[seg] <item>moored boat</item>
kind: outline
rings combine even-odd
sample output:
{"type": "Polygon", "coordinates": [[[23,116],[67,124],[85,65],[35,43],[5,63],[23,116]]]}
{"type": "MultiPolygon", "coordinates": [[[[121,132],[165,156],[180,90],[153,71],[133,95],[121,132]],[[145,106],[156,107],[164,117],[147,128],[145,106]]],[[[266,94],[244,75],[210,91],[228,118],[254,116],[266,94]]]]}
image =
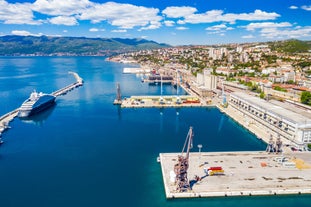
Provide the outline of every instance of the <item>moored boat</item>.
{"type": "Polygon", "coordinates": [[[20,108],[19,107],[18,117],[28,117],[45,109],[49,107],[53,104],[54,104],[56,96],[50,94],[46,94],[41,92],[39,93],[35,91],[33,91],[28,99],[24,101],[20,108]]]}

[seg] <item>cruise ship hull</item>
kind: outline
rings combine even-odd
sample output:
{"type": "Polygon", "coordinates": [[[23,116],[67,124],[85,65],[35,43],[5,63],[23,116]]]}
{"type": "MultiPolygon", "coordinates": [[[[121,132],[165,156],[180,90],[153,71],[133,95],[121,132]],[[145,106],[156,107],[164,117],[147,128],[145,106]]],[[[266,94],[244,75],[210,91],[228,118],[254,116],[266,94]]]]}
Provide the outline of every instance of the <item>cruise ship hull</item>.
{"type": "Polygon", "coordinates": [[[55,102],[55,96],[47,94],[39,94],[35,92],[34,92],[32,96],[23,103],[19,110],[18,115],[18,117],[23,118],[31,116],[44,110],[48,108],[54,104],[55,102]]]}
{"type": "Polygon", "coordinates": [[[18,114],[18,117],[22,118],[24,117],[28,117],[38,113],[50,107],[54,104],[55,104],[55,99],[52,100],[43,104],[38,107],[34,108],[30,110],[20,110],[18,114]]]}

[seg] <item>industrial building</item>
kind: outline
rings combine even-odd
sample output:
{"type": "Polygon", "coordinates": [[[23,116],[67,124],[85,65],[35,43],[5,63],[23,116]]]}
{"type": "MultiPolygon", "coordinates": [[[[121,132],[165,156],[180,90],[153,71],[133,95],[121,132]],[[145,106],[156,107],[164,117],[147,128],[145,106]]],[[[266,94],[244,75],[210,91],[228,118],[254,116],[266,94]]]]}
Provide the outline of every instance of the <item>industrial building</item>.
{"type": "Polygon", "coordinates": [[[197,83],[198,87],[201,87],[207,90],[209,90],[211,91],[216,89],[217,85],[217,76],[213,75],[212,74],[212,69],[205,69],[203,72],[203,74],[199,73],[197,75],[197,83]]]}
{"type": "Polygon", "coordinates": [[[311,143],[311,118],[300,113],[295,112],[274,103],[269,102],[265,100],[240,92],[233,92],[228,99],[229,105],[241,113],[245,117],[245,121],[250,123],[246,124],[256,124],[256,125],[270,133],[271,138],[280,138],[283,142],[294,146],[302,150],[307,149],[307,144],[311,143]]]}

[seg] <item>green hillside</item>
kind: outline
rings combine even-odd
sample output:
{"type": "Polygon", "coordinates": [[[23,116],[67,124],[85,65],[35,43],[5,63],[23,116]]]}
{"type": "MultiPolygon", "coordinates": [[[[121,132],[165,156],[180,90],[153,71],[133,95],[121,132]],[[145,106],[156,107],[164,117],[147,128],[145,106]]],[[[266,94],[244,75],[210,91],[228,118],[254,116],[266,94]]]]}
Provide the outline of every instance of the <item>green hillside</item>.
{"type": "Polygon", "coordinates": [[[135,51],[145,49],[153,49],[167,47],[170,45],[156,43],[156,42],[143,39],[132,39],[110,38],[96,38],[74,37],[60,37],[38,36],[21,36],[11,35],[9,36],[4,36],[0,37],[0,56],[29,55],[109,55],[131,51],[135,51]]]}
{"type": "Polygon", "coordinates": [[[309,51],[310,49],[311,51],[311,41],[302,41],[294,39],[289,40],[274,42],[270,42],[269,44],[272,50],[279,51],[277,52],[294,53],[304,53],[309,51]]]}

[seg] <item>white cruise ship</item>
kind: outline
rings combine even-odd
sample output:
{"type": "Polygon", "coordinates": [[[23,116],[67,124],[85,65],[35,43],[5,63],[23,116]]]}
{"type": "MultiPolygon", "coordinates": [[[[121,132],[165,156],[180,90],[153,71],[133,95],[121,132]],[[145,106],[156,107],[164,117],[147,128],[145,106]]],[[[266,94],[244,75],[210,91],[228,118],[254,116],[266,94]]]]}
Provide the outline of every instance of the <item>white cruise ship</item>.
{"type": "Polygon", "coordinates": [[[18,116],[19,117],[28,117],[45,109],[51,106],[55,101],[55,99],[56,97],[50,94],[46,94],[41,92],[39,93],[38,94],[35,90],[34,92],[32,92],[29,98],[23,102],[23,103],[19,109],[18,116]]]}

